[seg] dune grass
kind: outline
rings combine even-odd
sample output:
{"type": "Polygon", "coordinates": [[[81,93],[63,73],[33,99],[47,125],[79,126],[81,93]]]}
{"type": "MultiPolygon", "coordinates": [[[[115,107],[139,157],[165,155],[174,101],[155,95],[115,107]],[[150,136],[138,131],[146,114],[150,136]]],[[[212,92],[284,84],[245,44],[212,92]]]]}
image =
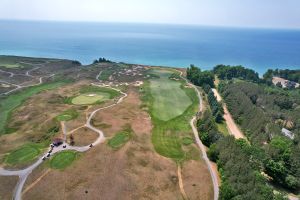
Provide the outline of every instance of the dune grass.
{"type": "Polygon", "coordinates": [[[37,144],[31,143],[30,144],[26,144],[19,148],[9,153],[5,159],[5,163],[11,166],[14,166],[20,164],[26,164],[32,161],[37,158],[40,154],[45,145],[41,144],[37,144]]]}
{"type": "Polygon", "coordinates": [[[152,130],[152,142],[156,151],[161,155],[172,159],[178,162],[182,162],[185,160],[193,158],[191,146],[186,146],[183,149],[183,137],[191,137],[191,129],[189,122],[193,115],[197,112],[198,104],[198,98],[193,88],[184,88],[185,82],[184,80],[177,81],[171,80],[167,77],[174,73],[174,71],[166,72],[164,68],[161,73],[160,70],[150,71],[150,73],[159,75],[153,79],[161,79],[159,81],[161,85],[168,84],[168,87],[163,87],[162,93],[171,93],[177,90],[181,90],[181,92],[174,92],[181,96],[181,98],[175,97],[171,95],[162,94],[152,91],[151,84],[155,84],[156,90],[158,90],[157,83],[151,79],[145,82],[143,88],[143,102],[148,109],[154,126],[152,130]],[[156,105],[159,101],[167,105],[160,106],[156,105]],[[161,94],[165,98],[171,98],[169,99],[161,100],[161,94]],[[181,105],[178,109],[176,106],[182,103],[186,106],[181,105]],[[163,114],[163,117],[159,116],[163,114]]]}
{"type": "Polygon", "coordinates": [[[57,81],[59,82],[46,83],[39,85],[26,88],[16,93],[15,93],[3,98],[0,98],[0,135],[3,134],[7,134],[16,131],[12,128],[7,127],[7,122],[8,122],[13,111],[19,106],[28,98],[42,91],[47,90],[54,89],[63,85],[67,83],[66,81],[57,81]]]}
{"type": "Polygon", "coordinates": [[[72,164],[74,160],[78,157],[78,153],[74,151],[63,151],[54,155],[52,159],[50,161],[50,167],[54,169],[60,169],[60,170],[64,169],[72,164]]]}

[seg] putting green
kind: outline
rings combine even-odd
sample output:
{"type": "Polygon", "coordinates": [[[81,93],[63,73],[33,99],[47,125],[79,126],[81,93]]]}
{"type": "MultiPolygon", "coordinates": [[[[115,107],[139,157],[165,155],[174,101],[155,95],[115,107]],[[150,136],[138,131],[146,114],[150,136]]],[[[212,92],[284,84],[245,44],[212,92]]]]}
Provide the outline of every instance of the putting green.
{"type": "Polygon", "coordinates": [[[72,103],[76,105],[87,105],[91,104],[100,103],[109,99],[110,99],[110,94],[102,92],[97,92],[95,93],[88,93],[82,94],[72,99],[72,103]]]}
{"type": "Polygon", "coordinates": [[[56,117],[57,120],[60,121],[69,121],[78,117],[79,113],[77,111],[73,109],[71,109],[64,111],[64,112],[56,117]]]}
{"type": "Polygon", "coordinates": [[[34,144],[27,144],[12,152],[8,154],[8,155],[5,160],[6,163],[10,165],[25,164],[37,158],[41,151],[42,145],[34,144]]]}
{"type": "Polygon", "coordinates": [[[153,70],[151,73],[159,76],[161,78],[151,79],[150,82],[150,86],[151,94],[154,99],[152,110],[152,114],[157,118],[164,121],[167,121],[180,115],[192,104],[191,100],[186,94],[181,87],[181,83],[178,81],[170,80],[169,78],[173,73],[172,71],[164,70],[153,70]]]}
{"type": "Polygon", "coordinates": [[[77,157],[77,153],[73,151],[65,151],[58,153],[54,155],[54,156],[50,161],[50,167],[56,169],[63,169],[67,167],[72,164],[72,163],[77,157]]]}

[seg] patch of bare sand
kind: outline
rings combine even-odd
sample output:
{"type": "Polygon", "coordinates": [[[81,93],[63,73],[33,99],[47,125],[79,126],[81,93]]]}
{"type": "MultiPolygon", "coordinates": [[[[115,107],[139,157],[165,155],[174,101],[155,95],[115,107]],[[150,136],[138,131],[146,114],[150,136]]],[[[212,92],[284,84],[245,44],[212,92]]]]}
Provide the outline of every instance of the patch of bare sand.
{"type": "Polygon", "coordinates": [[[12,199],[13,195],[13,193],[16,183],[17,185],[18,178],[17,176],[0,176],[0,199],[3,200],[7,200],[12,199]]]}

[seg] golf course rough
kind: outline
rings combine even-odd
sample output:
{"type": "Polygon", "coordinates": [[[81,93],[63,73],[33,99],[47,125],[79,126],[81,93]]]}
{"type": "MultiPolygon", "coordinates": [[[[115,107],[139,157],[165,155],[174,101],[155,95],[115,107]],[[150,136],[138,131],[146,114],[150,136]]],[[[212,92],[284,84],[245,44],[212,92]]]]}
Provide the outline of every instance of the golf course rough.
{"type": "Polygon", "coordinates": [[[153,108],[153,115],[160,120],[167,121],[180,115],[192,104],[192,102],[185,92],[180,88],[181,84],[180,82],[171,80],[168,78],[174,73],[166,70],[153,70],[151,74],[156,74],[161,78],[155,79],[151,79],[150,82],[151,95],[154,97],[153,108]]]}
{"type": "Polygon", "coordinates": [[[60,170],[64,169],[72,164],[74,160],[78,157],[78,153],[74,151],[63,151],[54,155],[52,159],[50,161],[50,167],[54,169],[60,169],[60,170]]]}
{"type": "Polygon", "coordinates": [[[42,91],[56,88],[64,85],[68,83],[63,81],[57,81],[59,82],[46,83],[39,85],[23,89],[23,90],[10,95],[2,99],[0,99],[0,135],[2,134],[9,133],[9,129],[10,130],[7,126],[7,122],[8,122],[11,115],[14,110],[15,109],[19,106],[28,98],[42,91]]]}
{"type": "Polygon", "coordinates": [[[5,163],[11,166],[14,166],[20,164],[26,164],[32,161],[37,158],[40,154],[44,146],[45,145],[39,144],[27,144],[9,153],[5,159],[5,163]]]}

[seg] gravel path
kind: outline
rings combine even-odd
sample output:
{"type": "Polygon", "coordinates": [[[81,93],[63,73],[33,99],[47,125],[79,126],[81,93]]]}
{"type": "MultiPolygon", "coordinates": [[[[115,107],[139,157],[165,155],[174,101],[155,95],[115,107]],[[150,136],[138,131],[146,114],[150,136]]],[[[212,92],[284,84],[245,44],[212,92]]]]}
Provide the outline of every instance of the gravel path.
{"type": "MultiPolygon", "coordinates": [[[[217,171],[216,173],[213,169],[213,167],[210,162],[210,161],[207,156],[205,147],[201,140],[199,138],[199,134],[197,129],[195,125],[197,118],[197,116],[194,116],[191,120],[190,122],[194,135],[197,146],[201,149],[202,154],[202,158],[205,162],[208,168],[212,180],[214,192],[214,200],[218,200],[219,196],[219,191],[218,178],[217,171]]],[[[197,87],[189,82],[187,79],[182,76],[182,72],[180,70],[180,76],[185,80],[188,85],[194,88],[197,94],[199,101],[199,112],[200,114],[203,110],[202,98],[200,93],[197,87]]]]}
{"type": "MultiPolygon", "coordinates": [[[[235,137],[237,139],[241,138],[246,139],[246,138],[234,121],[230,113],[227,108],[226,104],[224,102],[223,104],[224,114],[223,118],[224,117],[229,133],[235,137]]],[[[216,89],[212,89],[213,92],[219,102],[223,100],[222,99],[220,95],[216,89]]]]}

